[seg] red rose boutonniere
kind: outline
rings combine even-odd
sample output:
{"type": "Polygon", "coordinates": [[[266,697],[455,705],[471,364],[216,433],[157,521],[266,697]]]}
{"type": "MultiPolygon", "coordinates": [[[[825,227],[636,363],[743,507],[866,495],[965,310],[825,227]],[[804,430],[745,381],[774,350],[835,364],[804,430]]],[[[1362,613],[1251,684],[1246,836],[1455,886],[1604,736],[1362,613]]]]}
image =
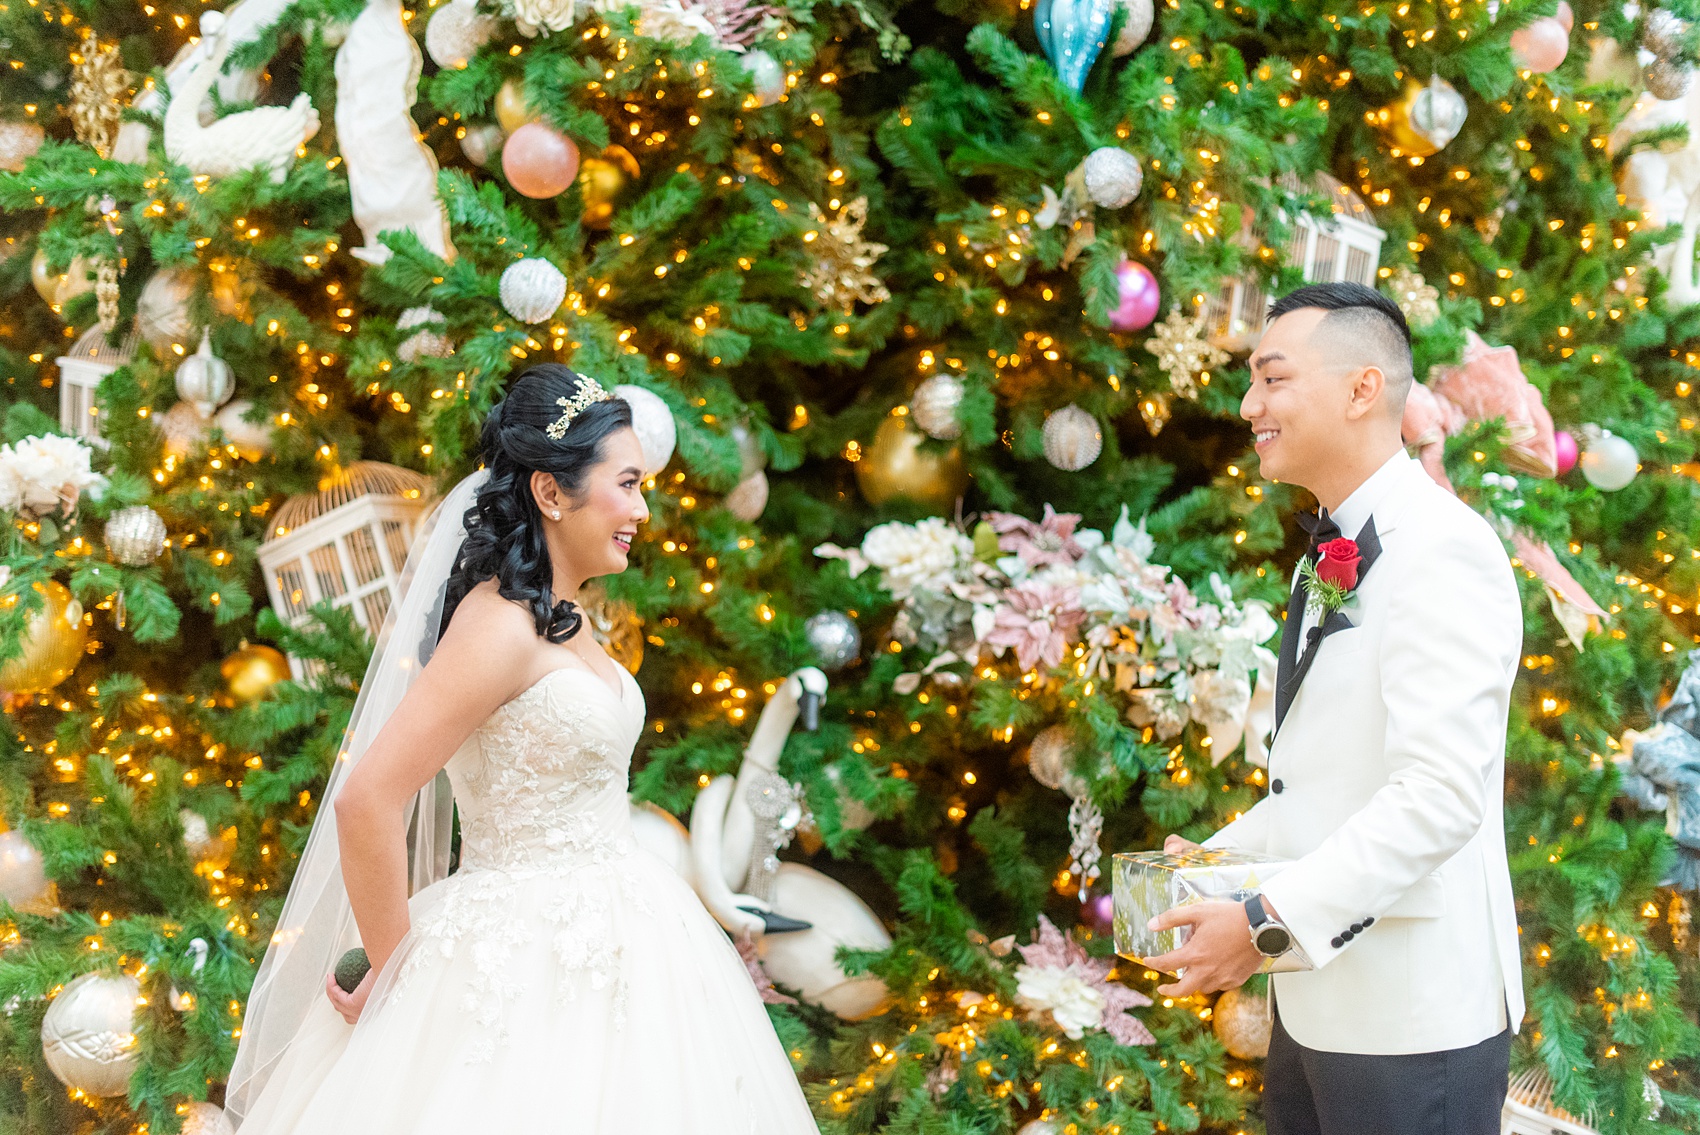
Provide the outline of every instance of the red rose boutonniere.
{"type": "Polygon", "coordinates": [[[1318,606],[1324,616],[1345,606],[1357,587],[1359,563],[1362,556],[1355,540],[1342,537],[1321,544],[1318,558],[1307,557],[1301,562],[1300,573],[1305,582],[1310,601],[1318,606]]]}

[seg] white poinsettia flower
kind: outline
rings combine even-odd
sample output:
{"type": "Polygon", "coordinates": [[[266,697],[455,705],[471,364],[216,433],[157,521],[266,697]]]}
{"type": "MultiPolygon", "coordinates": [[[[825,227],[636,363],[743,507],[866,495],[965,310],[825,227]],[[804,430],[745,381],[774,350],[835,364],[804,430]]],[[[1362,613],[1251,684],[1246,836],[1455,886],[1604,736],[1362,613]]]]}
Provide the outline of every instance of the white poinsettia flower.
{"type": "Polygon", "coordinates": [[[1046,967],[1023,965],[1017,969],[1017,1001],[1024,1007],[1051,1014],[1057,1025],[1070,1039],[1080,1039],[1086,1029],[1100,1027],[1103,1015],[1104,1001],[1102,995],[1087,978],[1072,967],[1046,967]]]}
{"type": "Polygon", "coordinates": [[[860,549],[863,559],[881,569],[883,586],[898,600],[907,600],[918,591],[948,592],[961,564],[973,559],[973,540],[940,518],[927,518],[915,524],[892,522],[876,526],[865,535],[860,549]]]}

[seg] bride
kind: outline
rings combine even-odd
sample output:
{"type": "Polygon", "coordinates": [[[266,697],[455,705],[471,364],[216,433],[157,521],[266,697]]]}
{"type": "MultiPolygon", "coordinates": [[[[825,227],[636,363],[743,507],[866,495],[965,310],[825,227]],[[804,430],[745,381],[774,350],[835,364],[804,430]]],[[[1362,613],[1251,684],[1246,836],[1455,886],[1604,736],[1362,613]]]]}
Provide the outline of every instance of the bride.
{"type": "Polygon", "coordinates": [[[628,404],[564,366],[544,363],[523,373],[483,426],[483,469],[452,490],[416,541],[278,925],[249,1000],[226,1102],[243,1135],[464,1135],[475,1131],[682,1135],[813,1135],[817,1131],[790,1064],[736,949],[678,875],[633,842],[626,793],[629,759],[646,717],[638,684],[585,634],[573,599],[587,579],[624,570],[637,529],[650,515],[641,492],[643,459],[628,404]],[[363,944],[373,967],[349,994],[329,975],[343,951],[363,944]],[[461,839],[458,871],[447,873],[452,816],[458,807],[461,839]]]}

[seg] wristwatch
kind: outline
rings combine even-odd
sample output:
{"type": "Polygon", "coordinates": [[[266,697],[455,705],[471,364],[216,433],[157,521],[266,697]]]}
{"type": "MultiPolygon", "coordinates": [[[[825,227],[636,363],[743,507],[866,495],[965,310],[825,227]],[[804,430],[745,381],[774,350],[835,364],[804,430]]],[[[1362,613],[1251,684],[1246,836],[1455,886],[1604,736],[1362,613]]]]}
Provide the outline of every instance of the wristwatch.
{"type": "Polygon", "coordinates": [[[1264,906],[1261,896],[1254,894],[1243,902],[1250,928],[1251,941],[1255,949],[1266,958],[1276,958],[1288,952],[1292,946],[1292,935],[1286,926],[1269,915],[1264,906]]]}

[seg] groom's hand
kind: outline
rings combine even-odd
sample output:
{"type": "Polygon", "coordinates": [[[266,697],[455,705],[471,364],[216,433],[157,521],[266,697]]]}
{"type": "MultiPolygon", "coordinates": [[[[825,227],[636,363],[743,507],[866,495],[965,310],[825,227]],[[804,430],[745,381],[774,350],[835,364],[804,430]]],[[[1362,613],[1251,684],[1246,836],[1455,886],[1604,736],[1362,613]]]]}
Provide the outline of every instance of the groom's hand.
{"type": "Polygon", "coordinates": [[[1157,988],[1166,997],[1180,998],[1196,993],[1236,988],[1261,968],[1264,961],[1251,942],[1249,922],[1243,905],[1237,902],[1209,901],[1170,909],[1151,920],[1150,928],[1157,931],[1190,925],[1191,932],[1184,946],[1165,955],[1144,959],[1149,967],[1166,972],[1185,971],[1176,982],[1157,988]]]}

